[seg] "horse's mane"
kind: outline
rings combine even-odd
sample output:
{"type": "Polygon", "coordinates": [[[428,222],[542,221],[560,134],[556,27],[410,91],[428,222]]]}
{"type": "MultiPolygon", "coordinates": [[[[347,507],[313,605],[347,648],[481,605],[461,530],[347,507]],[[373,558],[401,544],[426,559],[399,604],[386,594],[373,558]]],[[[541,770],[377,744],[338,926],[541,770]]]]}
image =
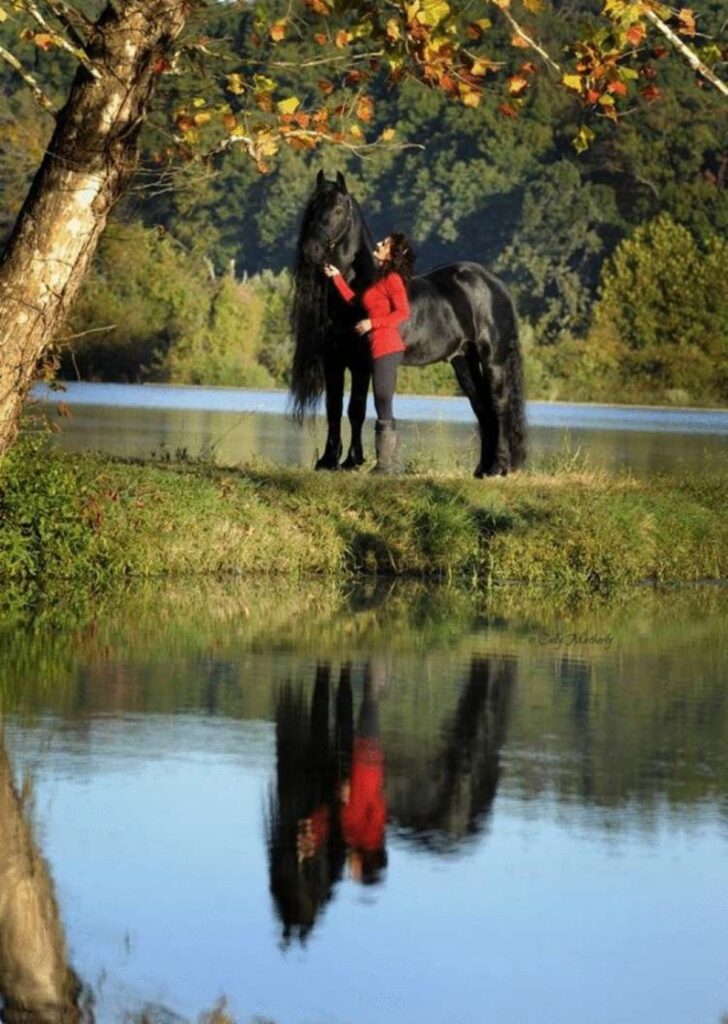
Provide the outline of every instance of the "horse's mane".
{"type": "Polygon", "coordinates": [[[310,210],[310,203],[303,219],[298,241],[294,269],[294,289],[290,320],[294,341],[294,353],[291,377],[290,390],[293,400],[292,413],[297,422],[302,422],[306,414],[314,410],[324,390],[324,341],[329,325],[328,294],[327,281],[320,269],[312,265],[303,256],[303,245],[311,219],[307,215],[310,210]]]}
{"type": "MultiPolygon", "coordinates": [[[[290,386],[292,401],[292,415],[298,423],[302,422],[306,414],[313,412],[325,389],[324,360],[326,339],[331,325],[331,317],[329,307],[330,286],[321,269],[310,264],[304,256],[304,245],[312,226],[321,212],[321,194],[317,189],[310,199],[303,213],[296,251],[294,270],[294,289],[290,320],[294,343],[294,352],[290,386]]],[[[370,234],[359,205],[351,196],[352,228],[357,227],[361,232],[362,242],[367,252],[371,249],[370,234]]]]}

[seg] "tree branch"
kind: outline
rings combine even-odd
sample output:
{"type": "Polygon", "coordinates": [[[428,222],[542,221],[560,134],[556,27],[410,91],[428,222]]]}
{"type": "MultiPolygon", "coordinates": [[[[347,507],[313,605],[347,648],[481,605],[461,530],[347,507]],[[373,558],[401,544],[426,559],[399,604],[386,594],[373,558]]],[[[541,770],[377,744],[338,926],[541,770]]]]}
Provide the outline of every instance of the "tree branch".
{"type": "Polygon", "coordinates": [[[559,64],[554,61],[545,49],[530,36],[519,24],[514,17],[509,9],[496,4],[502,14],[508,22],[513,30],[534,50],[549,67],[560,75],[562,74],[562,70],[559,64]]]}
{"type": "MultiPolygon", "coordinates": [[[[48,23],[33,0],[19,0],[22,7],[52,39],[54,43],[75,57],[89,72],[95,78],[99,79],[100,73],[91,60],[85,50],[85,41],[81,39],[81,45],[75,45],[71,43],[48,23]]],[[[49,3],[50,8],[58,7],[57,3],[49,3]]],[[[78,35],[74,29],[74,35],[78,35]]]]}
{"type": "Polygon", "coordinates": [[[86,46],[87,42],[78,26],[83,26],[87,31],[94,28],[93,24],[81,11],[69,6],[61,0],[45,0],[48,6],[56,18],[64,28],[75,45],[82,49],[86,46]]]}
{"type": "Polygon", "coordinates": [[[28,86],[39,105],[54,117],[58,114],[55,107],[42,90],[35,79],[21,64],[14,55],[0,45],[0,58],[12,67],[28,86]]]}
{"type": "Polygon", "coordinates": [[[682,41],[679,37],[654,11],[647,9],[646,14],[648,19],[668,40],[673,46],[685,59],[692,69],[721,92],[724,96],[728,96],[728,85],[724,82],[703,62],[699,58],[695,52],[682,41]]]}

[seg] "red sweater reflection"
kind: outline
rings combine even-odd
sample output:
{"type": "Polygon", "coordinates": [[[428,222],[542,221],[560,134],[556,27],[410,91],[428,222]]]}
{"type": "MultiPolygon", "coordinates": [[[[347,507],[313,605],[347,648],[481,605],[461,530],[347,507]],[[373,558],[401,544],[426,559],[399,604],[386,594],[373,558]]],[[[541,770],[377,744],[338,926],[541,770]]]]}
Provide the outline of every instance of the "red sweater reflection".
{"type": "Polygon", "coordinates": [[[376,851],[383,848],[387,816],[387,808],[384,787],[384,758],[380,740],[372,737],[355,738],[354,743],[350,784],[343,786],[341,818],[342,828],[345,841],[353,849],[363,851],[376,851]]]}

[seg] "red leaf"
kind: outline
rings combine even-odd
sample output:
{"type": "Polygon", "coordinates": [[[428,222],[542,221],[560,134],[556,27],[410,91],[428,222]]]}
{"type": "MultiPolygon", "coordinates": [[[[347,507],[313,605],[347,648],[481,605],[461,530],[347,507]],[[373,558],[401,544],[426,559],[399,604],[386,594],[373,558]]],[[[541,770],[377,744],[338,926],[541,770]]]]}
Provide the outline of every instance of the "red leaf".
{"type": "Polygon", "coordinates": [[[628,88],[626,84],[620,81],[613,81],[608,84],[607,89],[609,93],[622,96],[626,96],[628,92],[628,88]]]}
{"type": "Polygon", "coordinates": [[[626,36],[628,40],[632,45],[637,46],[641,44],[645,37],[646,33],[644,26],[640,24],[633,25],[627,32],[626,36]]]}
{"type": "Polygon", "coordinates": [[[499,105],[498,109],[501,114],[508,117],[513,118],[519,117],[517,111],[510,105],[506,103],[503,103],[499,105]]]}

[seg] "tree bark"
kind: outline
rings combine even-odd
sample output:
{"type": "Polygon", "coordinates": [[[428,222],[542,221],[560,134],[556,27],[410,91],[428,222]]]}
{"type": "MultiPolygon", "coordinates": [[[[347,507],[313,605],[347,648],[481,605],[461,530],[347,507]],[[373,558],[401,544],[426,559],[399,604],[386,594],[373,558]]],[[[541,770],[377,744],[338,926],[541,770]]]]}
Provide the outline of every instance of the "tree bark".
{"type": "Polygon", "coordinates": [[[96,24],[88,53],[98,76],[80,66],[43,161],[30,190],[0,264],[0,459],[16,439],[21,409],[40,362],[46,354],[87,271],[109,213],[122,194],[136,166],[139,136],[164,58],[169,60],[175,41],[184,26],[190,7],[188,0],[126,0],[116,6],[108,5],[96,24]]]}
{"type": "Polygon", "coordinates": [[[82,1019],[77,1000],[80,992],[79,981],[68,963],[66,944],[52,879],[47,865],[39,852],[20,797],[15,787],[11,768],[0,731],[0,998],[3,1004],[2,1019],[10,1024],[76,1024],[82,1019]]]}

